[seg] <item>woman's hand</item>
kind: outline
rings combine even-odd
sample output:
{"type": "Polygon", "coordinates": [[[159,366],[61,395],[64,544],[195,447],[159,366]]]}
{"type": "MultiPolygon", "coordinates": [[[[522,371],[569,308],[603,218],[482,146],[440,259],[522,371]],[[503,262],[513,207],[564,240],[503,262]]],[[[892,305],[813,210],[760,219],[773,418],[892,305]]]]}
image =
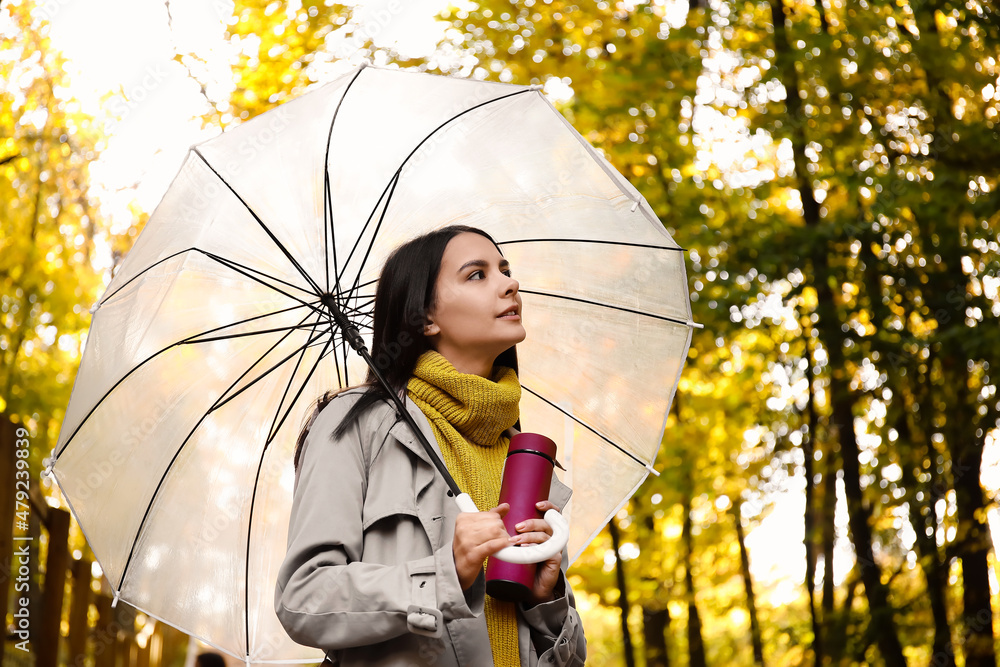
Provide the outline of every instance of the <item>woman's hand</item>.
{"type": "MultiPolygon", "coordinates": [[[[533,586],[531,603],[535,604],[555,600],[554,588],[559,581],[562,553],[557,553],[551,559],[537,563],[535,581],[533,586]]],[[[519,534],[510,539],[512,544],[535,544],[544,542],[552,536],[552,528],[542,519],[532,519],[518,523],[515,528],[519,534]]],[[[550,509],[559,509],[549,501],[543,501],[536,504],[537,509],[543,514],[550,509]]]]}
{"type": "Polygon", "coordinates": [[[475,581],[486,558],[512,543],[512,538],[508,534],[502,520],[511,507],[505,503],[487,511],[459,513],[456,519],[453,543],[453,555],[460,584],[463,590],[467,590],[475,581]]]}

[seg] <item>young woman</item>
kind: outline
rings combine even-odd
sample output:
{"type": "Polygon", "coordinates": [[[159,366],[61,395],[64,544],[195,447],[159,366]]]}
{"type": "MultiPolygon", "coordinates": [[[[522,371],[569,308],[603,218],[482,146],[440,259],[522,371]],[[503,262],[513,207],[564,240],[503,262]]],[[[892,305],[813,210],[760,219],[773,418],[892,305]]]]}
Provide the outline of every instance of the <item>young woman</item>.
{"type": "MultiPolygon", "coordinates": [[[[523,603],[501,602],[485,595],[483,561],[506,545],[544,542],[552,532],[541,519],[518,523],[516,537],[509,537],[501,521],[509,507],[497,504],[502,469],[520,398],[515,345],[525,338],[518,285],[494,241],[482,230],[454,225],[422,236],[398,248],[385,263],[376,291],[372,356],[396,393],[407,396],[406,406],[432,445],[436,445],[456,483],[486,512],[460,513],[443,479],[371,375],[363,386],[322,399],[296,451],[296,481],[286,557],[277,578],[275,611],[292,640],[323,649],[335,664],[485,666],[583,665],[586,651],[583,632],[563,570],[566,554],[539,564],[530,601],[523,603]]],[[[541,511],[566,505],[570,490],[553,477],[551,499],[538,505],[541,511]]]]}

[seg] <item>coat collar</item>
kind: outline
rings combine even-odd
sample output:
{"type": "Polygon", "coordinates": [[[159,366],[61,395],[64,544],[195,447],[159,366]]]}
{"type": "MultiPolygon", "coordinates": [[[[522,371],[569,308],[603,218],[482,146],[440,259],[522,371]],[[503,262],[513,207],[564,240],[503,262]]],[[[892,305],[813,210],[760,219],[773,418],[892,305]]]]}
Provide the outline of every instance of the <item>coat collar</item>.
{"type": "MultiPolygon", "coordinates": [[[[426,451],[405,421],[397,417],[397,421],[390,429],[389,434],[423,461],[429,465],[434,465],[426,451]]],[[[442,454],[430,424],[427,418],[419,407],[414,404],[408,397],[404,397],[405,407],[437,455],[441,458],[442,454]]]]}

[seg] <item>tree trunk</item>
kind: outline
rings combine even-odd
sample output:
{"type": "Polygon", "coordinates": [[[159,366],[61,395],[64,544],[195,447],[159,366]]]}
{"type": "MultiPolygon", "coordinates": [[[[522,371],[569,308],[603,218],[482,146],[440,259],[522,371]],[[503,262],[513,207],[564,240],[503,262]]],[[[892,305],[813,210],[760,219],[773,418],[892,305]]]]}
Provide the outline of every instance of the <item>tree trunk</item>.
{"type": "MultiPolygon", "coordinates": [[[[6,614],[9,607],[9,596],[12,589],[12,571],[15,564],[13,558],[14,552],[13,533],[6,532],[13,529],[15,516],[16,448],[16,426],[4,415],[0,414],[0,488],[7,489],[0,498],[0,609],[4,614],[4,623],[6,627],[6,614]]],[[[3,661],[6,641],[0,641],[0,665],[3,661]]],[[[4,640],[7,633],[4,628],[4,640]]]]}
{"type": "Polygon", "coordinates": [[[849,519],[849,525],[858,565],[870,611],[872,625],[882,657],[888,667],[905,667],[906,663],[896,632],[893,609],[888,601],[888,590],[882,582],[882,573],[874,558],[871,530],[869,522],[870,508],[864,500],[860,477],[860,451],[854,430],[853,416],[847,383],[842,377],[837,377],[843,366],[842,354],[838,351],[829,355],[834,368],[831,378],[831,390],[834,419],[838,427],[849,519]]]}
{"type": "MultiPolygon", "coordinates": [[[[926,436],[926,429],[913,430],[910,425],[911,414],[915,420],[920,407],[905,394],[905,388],[896,392],[902,395],[903,411],[896,423],[899,441],[908,444],[914,453],[910,461],[901,461],[901,481],[907,490],[910,518],[916,537],[914,545],[926,579],[928,596],[935,628],[932,649],[931,667],[956,667],[947,612],[946,590],[948,574],[937,547],[935,532],[938,526],[934,509],[937,494],[931,491],[937,483],[935,472],[936,466],[936,453],[926,436]],[[931,475],[929,483],[922,485],[917,481],[914,470],[925,458],[931,462],[924,472],[931,475]],[[916,490],[923,490],[928,498],[923,504],[916,499],[916,490]]],[[[930,370],[924,379],[929,387],[930,370]]],[[[928,409],[928,418],[933,419],[933,412],[928,409]]]]}
{"type": "MultiPolygon", "coordinates": [[[[947,314],[938,320],[938,337],[943,388],[956,390],[955,400],[946,417],[947,435],[945,439],[951,456],[958,529],[952,552],[962,560],[964,645],[966,667],[996,667],[993,633],[988,560],[991,543],[980,476],[985,433],[995,426],[991,422],[977,424],[975,398],[970,389],[971,372],[967,353],[952,341],[964,340],[971,332],[964,321],[970,282],[961,266],[961,257],[967,250],[962,239],[966,232],[957,225],[935,235],[941,210],[917,211],[917,221],[923,223],[923,235],[932,239],[943,260],[928,285],[928,305],[934,312],[947,314]]],[[[937,7],[932,6],[914,14],[922,38],[914,41],[914,53],[920,59],[928,93],[925,101],[931,127],[930,157],[942,161],[950,148],[961,147],[966,156],[984,144],[959,141],[948,83],[941,78],[936,60],[951,47],[942,44],[937,23],[937,7]]],[[[986,156],[990,167],[995,169],[995,152],[986,156]]],[[[959,220],[963,210],[955,210],[954,219],[959,220]]],[[[959,171],[959,180],[969,176],[959,171]]]]}
{"type": "Polygon", "coordinates": [[[620,545],[620,538],[615,518],[612,518],[608,525],[615,557],[616,569],[616,578],[619,591],[619,605],[621,612],[621,622],[624,656],[627,667],[635,667],[634,651],[628,621],[630,607],[628,597],[624,567],[619,553],[620,545]]]}
{"type": "Polygon", "coordinates": [[[44,601],[44,594],[42,584],[43,579],[40,567],[40,550],[37,546],[41,544],[42,528],[43,524],[39,515],[40,513],[32,508],[28,523],[28,532],[25,536],[29,545],[27,557],[27,565],[29,572],[29,590],[27,594],[29,604],[31,621],[30,636],[30,646],[36,653],[36,659],[42,638],[42,624],[35,619],[41,619],[44,601]]]}
{"type": "Polygon", "coordinates": [[[95,667],[115,667],[115,652],[119,628],[114,618],[114,612],[112,606],[112,598],[104,592],[97,599],[96,606],[98,614],[98,620],[94,632],[93,641],[94,663],[95,667]]]}
{"type": "Polygon", "coordinates": [[[834,612],[835,592],[833,566],[836,532],[835,517],[837,497],[836,491],[837,469],[832,443],[824,449],[824,469],[822,481],[822,497],[820,505],[821,517],[821,538],[824,567],[821,609],[824,637],[828,637],[830,621],[834,612]]]}
{"type": "MultiPolygon", "coordinates": [[[[815,457],[816,430],[818,421],[814,397],[815,392],[813,368],[814,358],[812,346],[811,330],[807,330],[805,335],[806,357],[806,376],[808,383],[808,398],[806,416],[807,430],[802,442],[802,448],[804,463],[805,490],[804,531],[804,542],[806,554],[806,564],[805,583],[813,632],[812,648],[814,653],[814,665],[821,665],[823,661],[823,637],[815,597],[815,577],[817,562],[816,548],[815,457]]],[[[817,4],[822,8],[821,2],[817,0],[817,4]]]]}
{"type": "MultiPolygon", "coordinates": [[[[661,561],[660,572],[647,570],[640,585],[645,589],[651,588],[655,591],[651,599],[645,599],[642,607],[645,667],[669,667],[669,656],[667,638],[671,619],[667,603],[670,596],[671,582],[666,581],[663,572],[666,568],[661,561]]],[[[653,509],[647,507],[642,507],[644,530],[637,531],[637,540],[641,553],[654,554],[664,554],[663,547],[662,531],[658,528],[653,509]]],[[[641,506],[639,499],[635,499],[632,504],[638,515],[641,506]]]]}
{"type": "Polygon", "coordinates": [[[685,555],[684,567],[685,571],[686,594],[688,599],[688,621],[687,628],[689,663],[690,667],[706,667],[706,660],[701,630],[701,622],[695,598],[695,593],[692,570],[693,552],[691,509],[690,497],[685,494],[684,503],[684,517],[682,533],[682,539],[684,543],[685,555]]]}
{"type": "Polygon", "coordinates": [[[955,667],[954,648],[952,644],[950,625],[948,619],[946,594],[948,586],[948,571],[946,566],[939,561],[932,561],[929,565],[925,575],[927,580],[927,585],[935,628],[932,647],[931,667],[955,667]]]}
{"type": "Polygon", "coordinates": [[[137,643],[135,650],[136,658],[135,667],[150,667],[151,647],[154,635],[150,635],[146,640],[145,645],[140,645],[137,643]]]}
{"type": "Polygon", "coordinates": [[[655,609],[647,607],[643,607],[643,624],[644,650],[646,667],[670,667],[668,648],[666,638],[671,619],[668,609],[665,605],[662,609],[655,609]]]}
{"type": "MultiPolygon", "coordinates": [[[[860,479],[859,447],[854,429],[853,404],[845,369],[839,322],[833,309],[834,297],[827,278],[829,274],[827,253],[819,252],[815,258],[814,284],[821,310],[826,309],[817,326],[821,340],[828,351],[830,366],[830,395],[834,421],[839,438],[851,533],[871,614],[871,621],[883,659],[888,667],[905,667],[906,663],[895,627],[894,612],[889,603],[887,590],[881,580],[881,571],[874,559],[871,530],[869,523],[870,510],[864,500],[860,479]]],[[[804,119],[794,58],[785,29],[785,11],[783,0],[770,0],[775,38],[776,65],[786,91],[787,112],[791,119],[804,119]]],[[[803,219],[806,225],[815,228],[820,224],[820,207],[814,195],[807,168],[806,143],[801,123],[794,123],[791,139],[798,189],[802,201],[803,219]]]]}
{"type": "Polygon", "coordinates": [[[69,632],[67,645],[68,649],[66,660],[66,664],[75,667],[83,667],[85,663],[86,645],[88,630],[88,612],[92,596],[91,585],[91,562],[85,557],[79,560],[74,560],[72,566],[72,593],[69,617],[69,632]]]}
{"type": "Polygon", "coordinates": [[[741,556],[741,567],[750,621],[752,645],[755,663],[764,667],[763,649],[755,599],[750,571],[748,554],[745,543],[745,536],[738,502],[733,504],[735,524],[741,556]]]}
{"type": "Polygon", "coordinates": [[[996,667],[996,660],[994,648],[988,560],[991,544],[989,529],[986,523],[986,507],[980,482],[982,454],[982,446],[972,434],[965,432],[969,424],[974,424],[968,386],[968,370],[962,361],[962,367],[954,369],[958,374],[956,407],[949,416],[949,422],[954,421],[955,427],[948,441],[951,451],[958,526],[955,542],[955,552],[962,560],[963,586],[963,641],[966,667],[996,667]]]}
{"type": "Polygon", "coordinates": [[[56,667],[58,662],[61,633],[61,622],[66,580],[70,562],[68,543],[70,520],[70,512],[57,508],[49,508],[46,522],[48,541],[42,610],[40,621],[39,643],[36,649],[36,667],[56,667]]]}
{"type": "Polygon", "coordinates": [[[830,664],[840,665],[847,648],[848,630],[851,620],[851,611],[859,582],[856,573],[852,572],[849,578],[845,582],[846,595],[840,614],[836,615],[832,614],[825,618],[825,623],[828,640],[827,644],[830,664]]]}

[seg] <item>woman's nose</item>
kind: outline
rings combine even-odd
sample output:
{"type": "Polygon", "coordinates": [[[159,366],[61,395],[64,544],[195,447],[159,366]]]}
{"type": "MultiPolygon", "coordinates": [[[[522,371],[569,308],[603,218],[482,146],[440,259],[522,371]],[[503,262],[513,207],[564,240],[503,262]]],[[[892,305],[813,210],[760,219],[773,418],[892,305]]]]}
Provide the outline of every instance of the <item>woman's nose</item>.
{"type": "Polygon", "coordinates": [[[516,293],[519,289],[519,284],[517,280],[512,277],[507,277],[507,282],[505,288],[504,295],[508,295],[516,293]]]}

